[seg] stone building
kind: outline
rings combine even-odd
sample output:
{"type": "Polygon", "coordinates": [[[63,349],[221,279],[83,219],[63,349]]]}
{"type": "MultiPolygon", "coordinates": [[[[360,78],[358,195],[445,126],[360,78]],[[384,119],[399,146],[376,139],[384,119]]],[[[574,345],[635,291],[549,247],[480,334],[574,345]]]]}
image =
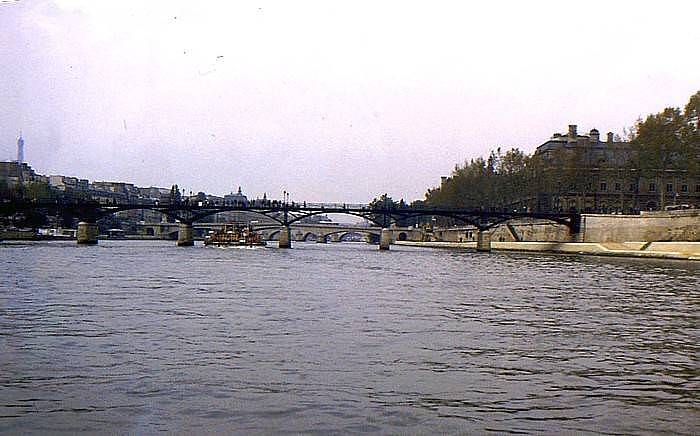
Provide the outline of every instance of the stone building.
{"type": "Polygon", "coordinates": [[[591,213],[636,213],[642,210],[654,210],[673,205],[700,205],[700,180],[697,175],[681,170],[658,170],[652,173],[639,171],[634,160],[644,156],[637,156],[630,143],[619,140],[610,131],[606,136],[606,140],[601,141],[599,131],[593,128],[588,134],[578,134],[576,125],[570,125],[567,134],[556,133],[536,149],[534,155],[542,158],[545,164],[543,177],[546,188],[535,198],[524,199],[522,203],[532,210],[565,211],[573,210],[591,213]]]}
{"type": "MultiPolygon", "coordinates": [[[[244,211],[237,211],[233,212],[223,212],[212,216],[213,222],[229,222],[248,223],[253,222],[259,225],[264,224],[274,224],[274,221],[264,216],[257,213],[244,211]]],[[[264,200],[258,199],[249,200],[242,190],[239,185],[237,192],[231,192],[223,197],[221,205],[246,207],[254,205],[259,205],[261,201],[266,201],[266,197],[265,195],[264,200]]]]}
{"type": "Polygon", "coordinates": [[[34,182],[45,182],[46,178],[38,174],[26,163],[20,163],[16,161],[5,161],[0,163],[0,184],[1,184],[9,188],[14,188],[27,183],[34,182]]]}
{"type": "Polygon", "coordinates": [[[243,194],[240,186],[235,194],[232,192],[224,196],[224,200],[225,204],[230,205],[235,205],[248,206],[248,201],[247,196],[243,194]]]}
{"type": "Polygon", "coordinates": [[[50,186],[61,191],[67,192],[71,191],[75,191],[86,192],[89,190],[89,181],[86,179],[79,179],[75,177],[72,177],[60,175],[49,175],[48,178],[50,186]]]}

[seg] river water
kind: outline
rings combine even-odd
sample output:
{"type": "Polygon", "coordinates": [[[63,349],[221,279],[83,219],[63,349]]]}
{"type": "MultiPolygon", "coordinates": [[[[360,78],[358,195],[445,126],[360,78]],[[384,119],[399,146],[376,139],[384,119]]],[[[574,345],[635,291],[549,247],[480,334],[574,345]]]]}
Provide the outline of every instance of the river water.
{"type": "Polygon", "coordinates": [[[696,434],[700,428],[700,384],[699,354],[700,264],[688,262],[523,254],[492,254],[395,246],[387,253],[365,244],[296,244],[294,250],[193,247],[177,249],[173,242],[101,241],[98,247],[78,247],[74,242],[0,243],[0,433],[156,433],[373,433],[384,434],[481,433],[696,434]]]}

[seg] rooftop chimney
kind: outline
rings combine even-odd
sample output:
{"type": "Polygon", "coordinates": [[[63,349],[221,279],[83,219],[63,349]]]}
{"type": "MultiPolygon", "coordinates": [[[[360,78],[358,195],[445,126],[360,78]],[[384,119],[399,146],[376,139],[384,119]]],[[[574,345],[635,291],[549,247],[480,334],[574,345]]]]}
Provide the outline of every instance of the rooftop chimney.
{"type": "Polygon", "coordinates": [[[589,132],[590,140],[591,142],[595,143],[599,142],[600,135],[598,130],[594,128],[589,132]]]}
{"type": "Polygon", "coordinates": [[[607,135],[607,142],[611,144],[612,144],[614,140],[614,136],[612,132],[608,132],[607,135]]]}
{"type": "Polygon", "coordinates": [[[572,140],[576,140],[577,138],[577,126],[575,125],[569,125],[568,128],[568,137],[572,140]]]}

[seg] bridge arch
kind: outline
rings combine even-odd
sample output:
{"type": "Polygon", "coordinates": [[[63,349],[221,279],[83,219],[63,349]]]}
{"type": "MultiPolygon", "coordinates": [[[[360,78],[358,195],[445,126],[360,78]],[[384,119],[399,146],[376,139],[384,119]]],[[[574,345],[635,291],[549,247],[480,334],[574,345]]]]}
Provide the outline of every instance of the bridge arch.
{"type": "Polygon", "coordinates": [[[345,229],[339,229],[339,230],[327,233],[325,233],[325,237],[329,237],[334,235],[338,235],[338,239],[341,240],[348,235],[353,234],[366,235],[370,237],[374,236],[378,240],[380,233],[376,231],[369,229],[353,229],[349,230],[345,229]]]}
{"type": "Polygon", "coordinates": [[[313,236],[316,240],[317,239],[321,237],[326,238],[327,236],[321,232],[317,232],[307,231],[302,237],[302,241],[306,242],[309,241],[309,237],[313,236]]]}
{"type": "Polygon", "coordinates": [[[276,230],[275,230],[269,233],[266,238],[269,241],[273,241],[279,239],[280,229],[276,230]]]}
{"type": "Polygon", "coordinates": [[[476,211],[468,214],[449,211],[443,211],[426,210],[422,211],[410,211],[407,215],[408,217],[429,216],[440,216],[454,219],[473,226],[482,231],[491,229],[499,225],[509,221],[527,218],[547,220],[569,227],[573,233],[577,232],[580,226],[580,215],[576,214],[569,214],[557,215],[542,213],[517,213],[476,211]]]}
{"type": "Polygon", "coordinates": [[[221,213],[234,212],[245,212],[255,214],[269,219],[283,226],[283,221],[278,216],[282,212],[278,209],[254,209],[249,207],[237,206],[218,206],[217,209],[205,209],[194,213],[193,206],[179,204],[177,205],[132,205],[112,206],[108,204],[102,205],[97,204],[102,216],[113,214],[130,210],[149,210],[161,213],[178,221],[192,224],[201,220],[207,217],[221,213]],[[193,214],[189,216],[185,216],[189,212],[193,214]]]}
{"type": "MultiPolygon", "coordinates": [[[[371,209],[364,213],[347,210],[333,210],[329,213],[336,214],[349,215],[365,219],[371,222],[380,227],[382,227],[383,223],[376,220],[370,215],[371,209]]],[[[318,211],[313,211],[306,213],[302,215],[295,215],[287,221],[290,224],[296,223],[305,218],[318,215],[324,215],[330,212],[327,210],[320,210],[318,211]]]]}

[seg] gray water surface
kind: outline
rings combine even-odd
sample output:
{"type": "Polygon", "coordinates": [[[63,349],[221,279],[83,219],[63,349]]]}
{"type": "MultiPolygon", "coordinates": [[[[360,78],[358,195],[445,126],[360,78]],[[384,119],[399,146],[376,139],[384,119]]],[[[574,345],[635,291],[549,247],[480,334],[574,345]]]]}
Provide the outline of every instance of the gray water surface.
{"type": "Polygon", "coordinates": [[[688,262],[519,254],[485,254],[462,251],[394,247],[387,253],[365,244],[296,244],[294,250],[258,249],[176,248],[172,242],[101,241],[98,247],[77,247],[74,242],[0,243],[0,431],[4,433],[257,433],[377,433],[381,434],[482,433],[696,434],[700,426],[699,312],[700,304],[700,265],[688,262]]]}

